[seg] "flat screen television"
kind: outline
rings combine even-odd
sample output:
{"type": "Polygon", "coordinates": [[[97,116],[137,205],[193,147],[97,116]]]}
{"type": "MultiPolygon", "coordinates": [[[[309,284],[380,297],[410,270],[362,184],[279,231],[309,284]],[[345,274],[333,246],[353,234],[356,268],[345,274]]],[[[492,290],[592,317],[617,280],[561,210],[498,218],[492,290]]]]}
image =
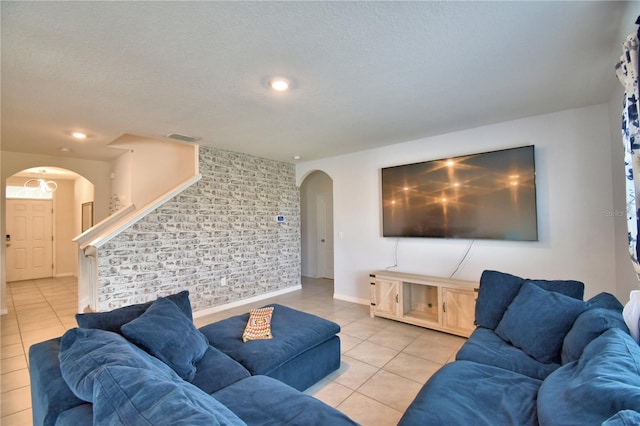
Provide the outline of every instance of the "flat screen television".
{"type": "Polygon", "coordinates": [[[537,222],[534,145],[384,168],[381,172],[383,216],[383,237],[404,237],[482,239],[523,241],[538,241],[537,222]]]}

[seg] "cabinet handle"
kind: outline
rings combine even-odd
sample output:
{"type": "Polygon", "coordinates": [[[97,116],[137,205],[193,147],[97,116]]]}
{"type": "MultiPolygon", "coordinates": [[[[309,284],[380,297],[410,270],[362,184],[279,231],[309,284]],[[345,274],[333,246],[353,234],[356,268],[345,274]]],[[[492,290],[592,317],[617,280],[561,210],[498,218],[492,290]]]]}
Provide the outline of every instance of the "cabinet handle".
{"type": "Polygon", "coordinates": [[[397,293],[395,296],[396,303],[399,303],[399,296],[397,293]]]}
{"type": "Polygon", "coordinates": [[[443,312],[446,313],[446,302],[443,302],[443,312]]]}

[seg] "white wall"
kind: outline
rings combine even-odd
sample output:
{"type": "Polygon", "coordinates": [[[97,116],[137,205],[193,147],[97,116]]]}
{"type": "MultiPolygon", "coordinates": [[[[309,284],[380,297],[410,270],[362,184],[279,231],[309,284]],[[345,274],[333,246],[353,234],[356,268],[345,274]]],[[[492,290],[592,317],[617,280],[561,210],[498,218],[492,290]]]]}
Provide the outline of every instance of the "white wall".
{"type": "Polygon", "coordinates": [[[128,198],[123,200],[123,207],[132,203],[139,209],[180,184],[198,174],[197,165],[198,146],[194,145],[169,141],[162,141],[130,135],[125,135],[109,145],[121,148],[126,148],[131,150],[111,162],[111,171],[113,175],[112,189],[114,194],[121,195],[129,193],[128,198]]]}
{"type": "MultiPolygon", "coordinates": [[[[369,295],[368,273],[394,265],[394,249],[397,239],[381,238],[380,171],[382,167],[532,144],[536,150],[537,189],[539,242],[475,241],[466,260],[457,273],[456,278],[477,281],[484,269],[494,269],[532,278],[582,280],[586,286],[586,298],[605,290],[616,295],[616,264],[614,238],[614,218],[608,212],[614,210],[612,192],[612,155],[609,104],[595,106],[532,117],[418,140],[341,156],[298,164],[296,169],[298,185],[310,171],[322,170],[332,178],[334,185],[335,297],[367,303],[369,295]]],[[[399,239],[397,271],[448,277],[453,273],[470,244],[469,240],[399,239]]]]}
{"type": "Polygon", "coordinates": [[[112,213],[133,203],[133,191],[132,187],[133,175],[133,151],[129,150],[115,159],[111,161],[110,165],[111,171],[111,180],[112,200],[116,197],[118,202],[111,206],[110,207],[112,213]]]}

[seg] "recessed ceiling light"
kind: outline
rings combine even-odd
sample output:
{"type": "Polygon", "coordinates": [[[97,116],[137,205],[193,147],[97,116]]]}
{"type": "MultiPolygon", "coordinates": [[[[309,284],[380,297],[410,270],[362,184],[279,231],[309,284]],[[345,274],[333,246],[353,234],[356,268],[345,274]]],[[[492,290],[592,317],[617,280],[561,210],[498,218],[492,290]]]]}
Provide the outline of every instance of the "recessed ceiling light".
{"type": "Polygon", "coordinates": [[[84,133],[80,132],[72,132],[71,135],[75,138],[80,139],[84,139],[88,136],[84,133]]]}
{"type": "Polygon", "coordinates": [[[274,78],[269,82],[269,86],[274,90],[280,92],[282,92],[288,90],[290,86],[290,82],[287,80],[283,78],[274,78]]]}
{"type": "Polygon", "coordinates": [[[300,160],[301,158],[301,156],[297,155],[295,155],[291,158],[294,160],[300,160]]]}
{"type": "Polygon", "coordinates": [[[58,149],[62,152],[71,152],[71,149],[67,147],[61,147],[58,149]]]}

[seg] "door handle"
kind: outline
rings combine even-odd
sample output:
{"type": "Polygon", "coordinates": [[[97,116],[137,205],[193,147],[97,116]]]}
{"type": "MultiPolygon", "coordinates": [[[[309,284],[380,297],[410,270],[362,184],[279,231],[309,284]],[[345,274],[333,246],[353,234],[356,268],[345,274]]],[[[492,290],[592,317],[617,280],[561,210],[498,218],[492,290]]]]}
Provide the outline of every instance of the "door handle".
{"type": "Polygon", "coordinates": [[[325,240],[326,239],[321,239],[321,243],[322,241],[324,244],[325,240]]]}

